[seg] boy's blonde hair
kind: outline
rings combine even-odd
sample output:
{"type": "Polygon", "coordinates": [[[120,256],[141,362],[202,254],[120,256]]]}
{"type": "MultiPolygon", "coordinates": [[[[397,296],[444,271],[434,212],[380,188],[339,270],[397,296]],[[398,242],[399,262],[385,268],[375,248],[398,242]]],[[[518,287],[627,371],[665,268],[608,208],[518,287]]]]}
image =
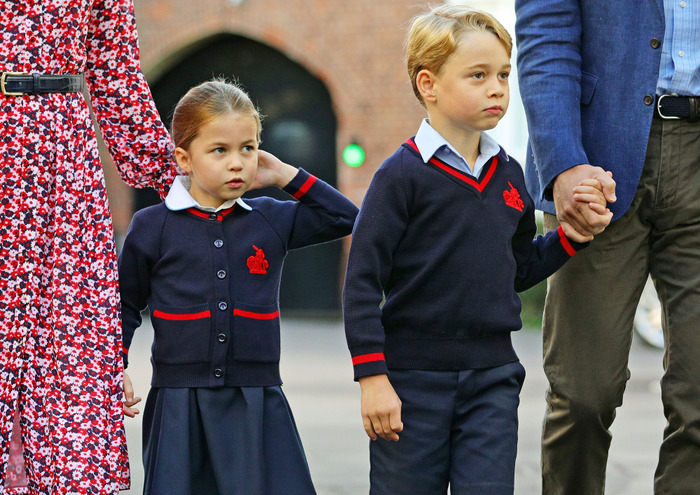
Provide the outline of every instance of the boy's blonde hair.
{"type": "Polygon", "coordinates": [[[469,32],[491,32],[501,41],[510,57],[512,49],[512,39],[510,35],[498,20],[489,13],[463,6],[451,5],[440,5],[426,12],[417,15],[412,19],[407,38],[406,45],[407,68],[414,92],[421,104],[425,104],[418,90],[416,81],[418,73],[425,69],[437,74],[443,65],[456,49],[462,35],[469,32]]]}
{"type": "Polygon", "coordinates": [[[201,127],[215,118],[233,112],[251,116],[256,120],[257,128],[257,137],[260,141],[262,126],[260,114],[248,95],[239,85],[222,78],[218,78],[200,84],[190,89],[180,100],[174,109],[171,127],[171,132],[175,146],[188,150],[190,143],[197,135],[201,127]]]}

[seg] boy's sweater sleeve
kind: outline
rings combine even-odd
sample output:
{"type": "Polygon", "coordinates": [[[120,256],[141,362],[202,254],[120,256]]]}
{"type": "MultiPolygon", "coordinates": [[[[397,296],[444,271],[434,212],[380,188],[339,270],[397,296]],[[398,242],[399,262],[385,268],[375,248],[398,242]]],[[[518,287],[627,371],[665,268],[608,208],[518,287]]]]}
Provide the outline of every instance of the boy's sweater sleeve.
{"type": "Polygon", "coordinates": [[[137,212],[132,220],[121,251],[118,264],[122,317],[123,359],[125,369],[128,364],[128,353],[135,331],[142,324],[141,311],[146,308],[150,290],[150,271],[154,264],[158,250],[157,243],[161,230],[146,220],[141,212],[137,212]]]}
{"type": "Polygon", "coordinates": [[[357,207],[337,190],[328,184],[300,168],[296,176],[283,190],[299,201],[296,206],[293,224],[289,239],[289,249],[295,249],[311,245],[330,241],[344,237],[351,233],[358,211],[357,207]]]}
{"type": "Polygon", "coordinates": [[[567,238],[561,226],[554,230],[532,239],[536,232],[536,226],[534,214],[534,209],[530,207],[519,223],[518,229],[513,239],[513,251],[517,264],[517,270],[515,284],[515,290],[519,292],[526,290],[547,278],[563,265],[578,251],[588,246],[588,243],[577,243],[567,238]]]}
{"type": "Polygon", "coordinates": [[[343,293],[345,326],[347,342],[352,358],[355,380],[367,376],[387,373],[384,351],[385,334],[381,319],[381,305],[385,289],[392,273],[394,253],[405,231],[409,218],[409,203],[399,164],[389,166],[385,163],[376,173],[365,196],[353,233],[343,293]]]}

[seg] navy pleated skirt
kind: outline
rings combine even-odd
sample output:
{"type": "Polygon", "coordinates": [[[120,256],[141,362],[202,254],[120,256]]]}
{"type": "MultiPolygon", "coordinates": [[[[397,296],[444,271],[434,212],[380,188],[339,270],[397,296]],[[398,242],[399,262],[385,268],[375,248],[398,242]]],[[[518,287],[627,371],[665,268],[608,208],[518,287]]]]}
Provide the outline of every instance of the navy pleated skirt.
{"type": "Polygon", "coordinates": [[[299,435],[287,400],[279,386],[267,387],[181,388],[152,388],[148,396],[143,418],[143,459],[145,471],[144,495],[315,495],[315,491],[299,435]]]}

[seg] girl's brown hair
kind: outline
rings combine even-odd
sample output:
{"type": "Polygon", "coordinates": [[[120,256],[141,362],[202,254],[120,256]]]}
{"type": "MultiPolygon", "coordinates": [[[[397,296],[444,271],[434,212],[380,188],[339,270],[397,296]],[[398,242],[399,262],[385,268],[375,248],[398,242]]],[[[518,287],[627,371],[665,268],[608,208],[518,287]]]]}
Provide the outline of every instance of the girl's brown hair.
{"type": "Polygon", "coordinates": [[[238,84],[222,79],[215,79],[200,84],[190,89],[180,100],[174,109],[171,127],[171,132],[175,145],[186,150],[203,125],[217,117],[233,112],[252,116],[256,121],[259,141],[262,129],[261,115],[246,92],[238,84]]]}

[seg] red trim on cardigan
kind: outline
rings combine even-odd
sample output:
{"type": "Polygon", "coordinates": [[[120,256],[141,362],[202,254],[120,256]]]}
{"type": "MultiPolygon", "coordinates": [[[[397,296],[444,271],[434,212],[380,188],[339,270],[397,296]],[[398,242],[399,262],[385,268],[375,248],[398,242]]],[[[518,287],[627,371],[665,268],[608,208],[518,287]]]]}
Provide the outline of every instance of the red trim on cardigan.
{"type": "Polygon", "coordinates": [[[261,313],[246,311],[238,309],[234,309],[233,313],[235,317],[236,316],[261,320],[270,320],[279,317],[279,310],[272,313],[261,313]]]}
{"type": "MultiPolygon", "coordinates": [[[[453,176],[474,187],[480,192],[482,192],[494,174],[498,161],[497,156],[494,156],[491,164],[487,173],[484,177],[481,182],[478,182],[466,174],[450,166],[433,157],[429,159],[429,162],[453,176]]],[[[406,143],[413,148],[416,152],[421,153],[412,138],[406,141],[406,143]]]]}
{"type": "Polygon", "coordinates": [[[577,252],[571,244],[568,238],[567,238],[561,225],[557,229],[560,239],[560,241],[565,250],[570,256],[574,256],[577,252]]]}
{"type": "Polygon", "coordinates": [[[353,357],[352,361],[353,365],[356,365],[371,362],[381,361],[385,361],[385,357],[383,353],[373,353],[369,354],[361,355],[353,357]]]}
{"type": "Polygon", "coordinates": [[[181,314],[175,314],[163,312],[158,310],[153,310],[153,316],[163,319],[170,320],[180,321],[200,319],[207,318],[211,317],[211,312],[208,310],[197,313],[181,314]]]}
{"type": "Polygon", "coordinates": [[[292,195],[293,198],[298,199],[305,195],[311,187],[316,181],[317,179],[314,175],[310,175],[303,185],[302,185],[296,193],[292,195]]]}

